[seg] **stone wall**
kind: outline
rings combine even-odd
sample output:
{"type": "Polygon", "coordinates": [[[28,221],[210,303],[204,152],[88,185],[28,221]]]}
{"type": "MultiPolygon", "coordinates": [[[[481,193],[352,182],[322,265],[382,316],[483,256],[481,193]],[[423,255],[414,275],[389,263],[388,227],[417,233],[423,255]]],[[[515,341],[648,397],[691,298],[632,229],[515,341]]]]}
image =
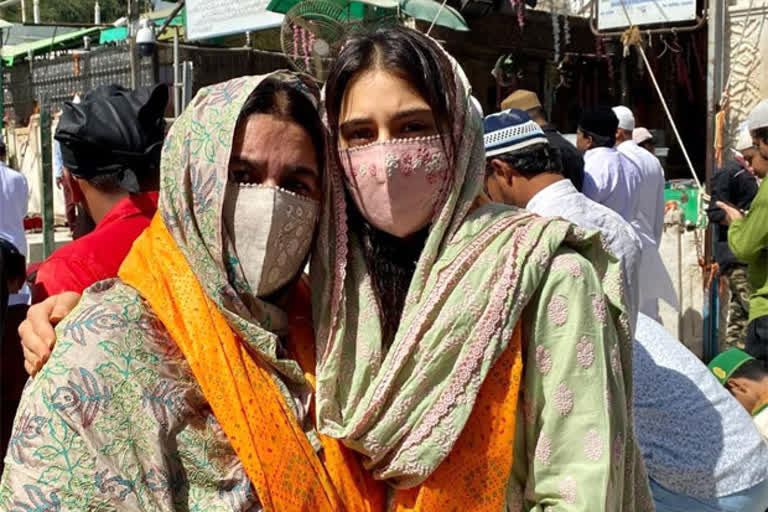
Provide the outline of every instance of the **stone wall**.
{"type": "Polygon", "coordinates": [[[729,0],[728,5],[728,17],[726,21],[726,41],[727,46],[724,73],[729,85],[729,100],[728,130],[731,143],[735,142],[739,124],[745,120],[750,110],[763,98],[768,97],[768,61],[762,57],[768,50],[768,8],[762,0],[729,0]]]}

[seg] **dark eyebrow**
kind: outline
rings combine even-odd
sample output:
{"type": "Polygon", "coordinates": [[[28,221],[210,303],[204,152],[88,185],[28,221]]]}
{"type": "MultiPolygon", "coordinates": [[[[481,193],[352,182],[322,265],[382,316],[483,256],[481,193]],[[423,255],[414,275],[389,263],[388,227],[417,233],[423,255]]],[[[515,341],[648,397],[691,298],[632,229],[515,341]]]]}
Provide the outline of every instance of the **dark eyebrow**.
{"type": "Polygon", "coordinates": [[[301,166],[284,166],[284,174],[294,176],[309,176],[315,178],[319,178],[319,172],[315,169],[309,167],[301,166]]]}
{"type": "MultiPolygon", "coordinates": [[[[398,121],[412,116],[421,115],[427,115],[432,116],[432,111],[428,108],[415,108],[398,112],[391,120],[398,121]]],[[[340,127],[341,130],[349,129],[357,126],[370,124],[374,122],[372,118],[353,118],[342,123],[340,127]]]]}
{"type": "Polygon", "coordinates": [[[353,128],[357,126],[362,126],[367,125],[373,123],[373,120],[369,118],[357,118],[351,119],[346,121],[341,124],[340,129],[343,130],[347,130],[353,128]]]}
{"type": "Polygon", "coordinates": [[[432,117],[432,110],[428,108],[417,108],[415,109],[411,109],[402,111],[397,113],[393,118],[393,120],[398,121],[412,116],[421,115],[427,115],[432,117]]]}
{"type": "Polygon", "coordinates": [[[238,155],[233,155],[230,160],[230,165],[242,165],[254,170],[260,170],[266,167],[266,162],[260,161],[255,161],[243,158],[238,155]]]}

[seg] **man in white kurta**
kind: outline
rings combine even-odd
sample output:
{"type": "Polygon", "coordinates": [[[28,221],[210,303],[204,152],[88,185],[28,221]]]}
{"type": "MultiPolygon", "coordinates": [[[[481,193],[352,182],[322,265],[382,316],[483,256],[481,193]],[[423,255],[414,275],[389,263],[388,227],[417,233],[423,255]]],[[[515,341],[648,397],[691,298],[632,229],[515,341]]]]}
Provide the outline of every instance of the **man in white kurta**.
{"type": "Polygon", "coordinates": [[[641,255],[641,241],[633,228],[618,213],[590,199],[578,191],[570,180],[564,177],[560,158],[547,158],[555,153],[543,131],[524,111],[512,109],[505,112],[509,119],[517,118],[519,124],[515,126],[520,135],[518,140],[507,134],[508,141],[503,149],[495,150],[492,141],[496,140],[492,133],[486,135],[486,154],[491,167],[495,158],[506,157],[513,160],[518,156],[522,164],[528,159],[534,167],[540,164],[545,166],[532,173],[509,167],[507,162],[497,160],[496,165],[508,166],[503,171],[511,177],[506,180],[488,180],[487,185],[489,194],[493,200],[520,207],[544,217],[560,217],[573,223],[584,229],[599,231],[606,249],[621,262],[624,275],[624,292],[631,322],[634,327],[638,311],[638,273],[641,255]]]}
{"type": "Polygon", "coordinates": [[[634,218],[630,221],[640,237],[643,248],[640,270],[640,311],[658,321],[658,299],[662,299],[671,306],[677,308],[678,302],[672,281],[660,255],[659,249],[663,233],[665,208],[664,195],[665,180],[663,167],[657,157],[633,142],[633,132],[635,128],[635,119],[631,110],[623,106],[613,108],[619,122],[616,137],[616,147],[618,152],[634,163],[639,172],[639,182],[634,192],[637,196],[637,206],[634,218]]]}
{"type": "Polygon", "coordinates": [[[5,162],[6,152],[5,144],[0,141],[0,238],[5,239],[14,245],[21,254],[26,256],[27,248],[23,221],[27,213],[28,199],[28,183],[23,174],[7,166],[5,162]]]}
{"type": "Polygon", "coordinates": [[[618,125],[618,120],[612,110],[608,108],[585,112],[580,121],[577,133],[577,148],[584,153],[585,173],[583,192],[586,196],[618,213],[625,220],[633,225],[638,216],[639,198],[637,192],[641,179],[640,171],[636,164],[615,148],[615,138],[618,125]]]}

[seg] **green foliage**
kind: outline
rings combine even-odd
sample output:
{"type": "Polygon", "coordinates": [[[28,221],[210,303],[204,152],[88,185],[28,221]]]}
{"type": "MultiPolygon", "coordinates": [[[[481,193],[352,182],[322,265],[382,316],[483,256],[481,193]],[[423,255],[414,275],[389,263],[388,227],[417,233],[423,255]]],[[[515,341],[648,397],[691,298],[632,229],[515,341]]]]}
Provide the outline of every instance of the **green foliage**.
{"type": "MultiPolygon", "coordinates": [[[[95,0],[40,0],[40,11],[41,21],[46,23],[55,22],[93,22],[95,0]]],[[[128,14],[128,0],[99,0],[102,22],[110,23],[128,14]]],[[[0,9],[0,18],[10,22],[21,22],[21,5],[11,7],[0,9]]],[[[33,18],[33,0],[26,0],[25,4],[27,12],[27,21],[31,22],[33,18]]],[[[141,13],[152,11],[151,0],[139,0],[141,13]]]]}

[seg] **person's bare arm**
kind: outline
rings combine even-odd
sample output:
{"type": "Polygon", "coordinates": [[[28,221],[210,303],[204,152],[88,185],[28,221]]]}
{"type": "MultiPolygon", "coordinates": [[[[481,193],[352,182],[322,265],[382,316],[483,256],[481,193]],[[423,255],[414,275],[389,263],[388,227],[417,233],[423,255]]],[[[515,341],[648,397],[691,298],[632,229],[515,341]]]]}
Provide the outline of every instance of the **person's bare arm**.
{"type": "Polygon", "coordinates": [[[31,306],[24,321],[19,327],[18,331],[21,339],[25,361],[25,369],[33,378],[47,361],[56,341],[55,326],[74,309],[80,299],[81,295],[74,292],[66,292],[50,297],[41,303],[31,306]]]}

